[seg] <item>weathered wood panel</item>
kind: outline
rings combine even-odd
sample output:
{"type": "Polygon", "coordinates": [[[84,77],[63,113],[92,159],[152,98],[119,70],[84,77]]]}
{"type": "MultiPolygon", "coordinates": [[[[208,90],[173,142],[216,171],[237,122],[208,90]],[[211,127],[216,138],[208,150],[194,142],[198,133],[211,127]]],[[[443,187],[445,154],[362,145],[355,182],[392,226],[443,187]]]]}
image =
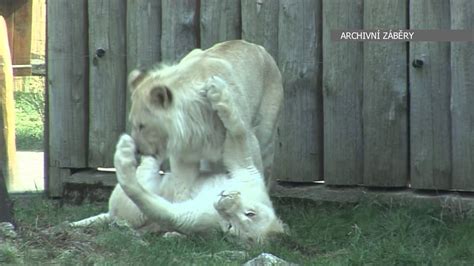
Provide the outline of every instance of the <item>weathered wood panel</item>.
{"type": "Polygon", "coordinates": [[[49,2],[47,6],[48,10],[48,20],[47,29],[48,39],[47,52],[49,111],[49,138],[50,166],[78,168],[87,167],[87,100],[87,85],[88,80],[87,69],[87,39],[83,36],[87,36],[86,21],[86,1],[82,0],[75,1],[60,0],[49,2]]]}
{"type": "Polygon", "coordinates": [[[0,15],[0,173],[3,177],[0,181],[0,187],[5,180],[5,186],[8,188],[12,184],[15,177],[16,167],[15,125],[15,115],[14,98],[13,77],[12,64],[7,34],[7,27],[4,18],[0,15]]]}
{"type": "Polygon", "coordinates": [[[241,19],[240,0],[228,0],[224,1],[220,0],[200,0],[200,45],[202,49],[206,49],[217,43],[228,40],[240,39],[241,31],[241,19]]]}
{"type": "Polygon", "coordinates": [[[363,13],[362,0],[324,0],[323,5],[323,86],[324,110],[324,178],[326,184],[333,185],[352,185],[362,183],[363,173],[363,152],[362,119],[363,71],[363,44],[359,42],[331,42],[330,30],[339,29],[362,29],[363,13]]]}
{"type": "MultiPolygon", "coordinates": [[[[452,92],[451,111],[452,109],[452,139],[453,151],[452,155],[453,169],[453,188],[461,190],[474,190],[474,87],[474,45],[473,47],[474,35],[471,42],[453,42],[451,45],[451,68],[452,78],[451,82],[452,92]]],[[[451,8],[451,29],[474,29],[474,2],[470,0],[450,0],[451,8]]]]}
{"type": "Polygon", "coordinates": [[[49,167],[48,170],[49,178],[45,178],[45,186],[47,193],[48,197],[58,198],[63,196],[64,181],[71,175],[71,169],[69,168],[49,167]],[[55,178],[50,178],[53,177],[55,178]]]}
{"type": "Polygon", "coordinates": [[[199,29],[197,22],[198,17],[197,14],[198,6],[196,0],[182,0],[178,1],[172,0],[162,0],[162,38],[161,42],[162,56],[163,61],[173,62],[180,59],[194,48],[199,46],[199,29]]]}
{"type": "Polygon", "coordinates": [[[280,124],[278,128],[274,174],[277,179],[290,179],[294,181],[310,181],[322,178],[322,113],[321,70],[320,66],[321,58],[321,2],[312,0],[297,1],[287,0],[281,0],[279,10],[279,39],[278,60],[284,82],[284,104],[280,124]]]}
{"type": "MultiPolygon", "coordinates": [[[[449,189],[451,184],[451,148],[450,93],[450,44],[446,42],[410,42],[409,62],[410,84],[410,167],[411,187],[419,189],[449,189]],[[422,67],[414,67],[412,64],[414,60],[422,60],[424,63],[422,67]]],[[[410,29],[450,29],[449,1],[435,0],[419,0],[410,2],[410,29]]]]}
{"type": "MultiPolygon", "coordinates": [[[[364,160],[364,184],[368,186],[406,186],[408,182],[408,142],[407,119],[407,54],[406,43],[380,42],[364,42],[364,85],[363,108],[364,160]]],[[[365,0],[364,5],[364,29],[405,29],[407,18],[407,0],[365,0]]]]}
{"type": "Polygon", "coordinates": [[[89,153],[88,162],[90,167],[109,167],[113,165],[113,155],[118,136],[125,131],[126,109],[126,50],[125,46],[126,16],[126,2],[111,0],[96,0],[88,2],[89,26],[89,53],[90,57],[89,108],[89,153]]]}
{"type": "MultiPolygon", "coordinates": [[[[139,68],[147,68],[160,61],[161,45],[161,1],[153,0],[127,0],[127,27],[126,31],[127,41],[127,75],[133,70],[139,68]]],[[[130,107],[130,94],[128,88],[126,97],[127,107],[127,115],[130,107]]],[[[127,118],[127,129],[129,129],[129,124],[127,118]]]]}
{"type": "Polygon", "coordinates": [[[242,39],[261,45],[272,55],[276,61],[278,57],[278,30],[279,0],[242,0],[241,3],[242,31],[242,39]]]}
{"type": "MultiPolygon", "coordinates": [[[[88,84],[87,37],[86,20],[86,0],[75,1],[63,0],[49,2],[47,6],[48,17],[47,24],[47,53],[48,119],[48,150],[48,167],[53,168],[63,167],[78,168],[87,167],[88,110],[87,88],[88,84]]],[[[49,194],[53,196],[60,196],[62,192],[62,180],[57,171],[48,171],[45,187],[49,194]]]]}

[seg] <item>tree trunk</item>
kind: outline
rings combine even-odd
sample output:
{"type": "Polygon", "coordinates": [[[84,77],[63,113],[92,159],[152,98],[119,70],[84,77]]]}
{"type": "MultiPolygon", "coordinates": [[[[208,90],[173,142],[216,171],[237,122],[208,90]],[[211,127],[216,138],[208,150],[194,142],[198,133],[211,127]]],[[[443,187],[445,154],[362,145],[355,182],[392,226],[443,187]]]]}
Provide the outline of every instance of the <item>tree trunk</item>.
{"type": "Polygon", "coordinates": [[[9,198],[8,192],[6,186],[6,184],[2,169],[0,169],[0,222],[9,222],[13,223],[13,205],[9,198]]]}

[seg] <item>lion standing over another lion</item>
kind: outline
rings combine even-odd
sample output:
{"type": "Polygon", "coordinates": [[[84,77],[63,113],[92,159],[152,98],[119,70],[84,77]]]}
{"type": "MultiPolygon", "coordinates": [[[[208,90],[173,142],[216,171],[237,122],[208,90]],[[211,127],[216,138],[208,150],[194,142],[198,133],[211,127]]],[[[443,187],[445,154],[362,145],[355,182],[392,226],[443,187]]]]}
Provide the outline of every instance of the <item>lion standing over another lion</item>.
{"type": "MultiPolygon", "coordinates": [[[[222,153],[226,130],[206,96],[207,91],[215,87],[222,88],[235,104],[237,114],[242,118],[245,129],[248,133],[252,160],[259,171],[268,179],[272,165],[277,122],[282,103],[283,91],[281,75],[275,62],[263,47],[240,40],[220,43],[206,50],[195,49],[182,59],[178,64],[156,68],[145,71],[135,70],[129,74],[128,85],[132,93],[132,104],[129,117],[132,127],[131,134],[141,155],[156,155],[162,158],[169,158],[171,171],[176,178],[170,179],[171,185],[182,188],[182,197],[179,190],[170,193],[175,194],[164,196],[178,201],[186,197],[192,189],[188,184],[193,184],[199,174],[200,160],[219,163],[222,159],[222,153]]],[[[269,180],[265,183],[269,186],[269,180]]]]}

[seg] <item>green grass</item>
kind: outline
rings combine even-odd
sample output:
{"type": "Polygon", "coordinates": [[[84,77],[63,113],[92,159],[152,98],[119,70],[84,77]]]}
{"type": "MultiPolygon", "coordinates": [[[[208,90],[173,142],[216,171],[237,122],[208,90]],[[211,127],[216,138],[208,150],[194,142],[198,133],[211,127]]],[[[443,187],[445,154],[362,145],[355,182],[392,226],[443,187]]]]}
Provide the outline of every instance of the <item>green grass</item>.
{"type": "Polygon", "coordinates": [[[16,129],[16,145],[18,150],[43,150],[44,113],[44,94],[40,91],[15,91],[15,103],[16,115],[15,119],[16,129]]]}
{"type": "Polygon", "coordinates": [[[282,218],[290,227],[291,235],[273,240],[267,245],[249,248],[225,240],[218,236],[207,239],[196,237],[181,239],[165,239],[159,236],[150,234],[140,237],[136,236],[129,230],[116,226],[82,230],[63,229],[45,234],[40,231],[67,220],[72,221],[87,217],[106,210],[106,203],[86,204],[80,206],[64,205],[41,198],[15,199],[16,218],[21,228],[17,245],[19,256],[15,257],[11,248],[4,251],[9,263],[42,264],[57,263],[62,264],[137,265],[181,265],[185,264],[210,265],[239,265],[263,252],[271,253],[288,261],[304,265],[360,265],[364,264],[383,265],[470,265],[474,259],[474,220],[471,214],[450,209],[409,203],[388,205],[368,200],[359,204],[316,203],[302,200],[275,200],[276,209],[282,218]],[[219,253],[226,250],[234,250],[245,251],[247,255],[239,258],[232,258],[219,253]]]}

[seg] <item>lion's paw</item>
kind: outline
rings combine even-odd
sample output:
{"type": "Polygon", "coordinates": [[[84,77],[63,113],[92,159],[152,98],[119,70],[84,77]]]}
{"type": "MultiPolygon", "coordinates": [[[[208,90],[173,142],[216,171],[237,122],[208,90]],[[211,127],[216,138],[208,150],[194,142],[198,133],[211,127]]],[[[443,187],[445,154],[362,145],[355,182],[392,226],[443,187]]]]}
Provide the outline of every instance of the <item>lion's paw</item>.
{"type": "Polygon", "coordinates": [[[213,109],[219,112],[219,116],[229,112],[229,97],[226,90],[228,84],[224,80],[216,76],[212,76],[208,82],[208,87],[207,96],[211,103],[213,109]]]}
{"type": "Polygon", "coordinates": [[[185,235],[184,235],[178,232],[173,231],[171,232],[167,232],[163,234],[163,238],[174,239],[184,238],[187,236],[185,235]]]}
{"type": "Polygon", "coordinates": [[[221,213],[231,214],[232,213],[237,209],[240,203],[240,192],[236,191],[222,191],[218,200],[215,205],[216,210],[221,213]]]}
{"type": "Polygon", "coordinates": [[[114,157],[114,165],[117,172],[123,176],[128,176],[134,172],[135,172],[137,165],[136,156],[135,158],[136,148],[135,143],[133,139],[128,135],[125,134],[120,137],[116,147],[116,151],[114,157]]]}

